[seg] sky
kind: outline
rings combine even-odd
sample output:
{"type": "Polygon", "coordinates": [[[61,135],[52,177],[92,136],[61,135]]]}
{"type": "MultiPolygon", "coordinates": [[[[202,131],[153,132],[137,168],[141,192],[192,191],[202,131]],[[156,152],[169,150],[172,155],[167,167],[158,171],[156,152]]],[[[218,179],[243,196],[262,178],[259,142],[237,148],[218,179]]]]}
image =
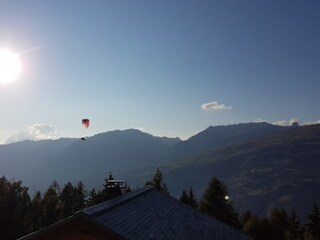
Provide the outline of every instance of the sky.
{"type": "Polygon", "coordinates": [[[20,56],[21,66],[18,78],[9,84],[0,84],[0,143],[14,142],[27,138],[34,139],[91,136],[98,133],[118,129],[136,128],[158,136],[175,136],[185,139],[210,126],[263,121],[281,124],[289,124],[296,120],[303,124],[320,122],[320,2],[316,0],[304,1],[299,0],[267,1],[246,0],[158,1],[149,0],[141,1],[78,0],[62,1],[31,0],[27,1],[0,0],[0,49],[9,49],[20,56]],[[81,118],[90,118],[90,126],[86,131],[81,124],[81,118]]]}

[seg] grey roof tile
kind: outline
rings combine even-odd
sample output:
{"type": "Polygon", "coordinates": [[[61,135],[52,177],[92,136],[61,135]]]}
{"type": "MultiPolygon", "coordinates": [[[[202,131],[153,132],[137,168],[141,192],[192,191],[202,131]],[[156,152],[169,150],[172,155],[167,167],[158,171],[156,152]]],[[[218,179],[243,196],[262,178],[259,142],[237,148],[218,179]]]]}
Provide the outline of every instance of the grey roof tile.
{"type": "Polygon", "coordinates": [[[181,203],[177,200],[151,187],[148,187],[137,191],[129,193],[92,207],[82,210],[82,212],[107,228],[118,233],[128,239],[158,239],[182,239],[186,240],[191,239],[217,239],[221,240],[234,239],[251,239],[233,228],[186,205],[181,203]]]}

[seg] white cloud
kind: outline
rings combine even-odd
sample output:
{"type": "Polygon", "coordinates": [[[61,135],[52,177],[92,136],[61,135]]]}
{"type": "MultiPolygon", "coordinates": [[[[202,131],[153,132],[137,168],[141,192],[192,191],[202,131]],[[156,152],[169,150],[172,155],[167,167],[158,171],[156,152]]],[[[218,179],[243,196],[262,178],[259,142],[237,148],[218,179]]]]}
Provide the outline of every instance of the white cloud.
{"type": "Polygon", "coordinates": [[[305,125],[309,125],[320,124],[320,120],[316,120],[318,121],[308,121],[302,124],[305,125]]]}
{"type": "Polygon", "coordinates": [[[227,106],[224,104],[219,103],[216,101],[212,101],[214,102],[205,103],[201,105],[201,108],[206,111],[211,110],[231,110],[232,108],[232,106],[227,106]]]}
{"type": "Polygon", "coordinates": [[[300,125],[300,123],[299,119],[295,118],[293,118],[289,120],[282,120],[275,122],[274,122],[271,124],[282,126],[291,126],[293,123],[298,122],[300,125]]]}
{"type": "Polygon", "coordinates": [[[51,139],[55,139],[59,136],[58,135],[56,128],[52,125],[46,124],[34,124],[34,125],[26,127],[26,128],[18,133],[13,135],[7,139],[6,143],[11,143],[26,140],[38,140],[51,139]]]}

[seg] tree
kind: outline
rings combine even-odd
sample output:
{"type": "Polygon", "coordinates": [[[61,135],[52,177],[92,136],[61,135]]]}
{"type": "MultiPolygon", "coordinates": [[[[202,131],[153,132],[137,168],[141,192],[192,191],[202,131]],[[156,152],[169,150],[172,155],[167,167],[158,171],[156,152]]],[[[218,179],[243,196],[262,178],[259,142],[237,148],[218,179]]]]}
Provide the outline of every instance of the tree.
{"type": "Polygon", "coordinates": [[[188,194],[184,189],[180,198],[180,202],[187,204],[194,208],[198,208],[198,204],[192,188],[191,187],[188,194]]]}
{"type": "Polygon", "coordinates": [[[68,217],[69,216],[73,214],[74,195],[74,191],[75,191],[74,187],[69,181],[63,188],[60,195],[61,206],[61,210],[62,218],[68,217]]]}
{"type": "Polygon", "coordinates": [[[307,216],[306,231],[306,236],[305,238],[309,240],[320,239],[320,210],[317,204],[315,204],[313,208],[312,208],[310,212],[307,216]]]}
{"type": "Polygon", "coordinates": [[[96,200],[97,196],[97,192],[95,188],[92,188],[88,193],[88,199],[86,205],[87,207],[97,204],[96,200]]]}
{"type": "Polygon", "coordinates": [[[0,178],[0,211],[1,215],[0,220],[0,239],[14,239],[27,233],[30,229],[30,225],[28,224],[30,220],[30,198],[28,192],[28,188],[22,185],[22,181],[8,181],[4,176],[0,178]]]}
{"type": "Polygon", "coordinates": [[[188,200],[189,198],[188,193],[184,190],[183,189],[182,194],[180,197],[180,202],[187,204],[188,204],[188,200]]]}
{"type": "Polygon", "coordinates": [[[74,187],[73,198],[73,207],[72,209],[73,213],[82,209],[85,207],[85,201],[87,194],[84,183],[81,181],[80,180],[76,187],[74,187]]]}
{"type": "Polygon", "coordinates": [[[163,176],[162,172],[158,169],[157,169],[151,181],[147,181],[145,185],[150,185],[159,190],[167,194],[169,194],[169,192],[166,183],[163,182],[163,176]]]}
{"type": "Polygon", "coordinates": [[[255,239],[263,239],[263,235],[264,235],[261,230],[262,230],[262,223],[260,219],[259,219],[257,215],[253,215],[250,211],[246,211],[240,218],[241,228],[242,226],[242,231],[246,234],[254,238],[255,239]]]}
{"type": "Polygon", "coordinates": [[[46,192],[45,192],[42,200],[43,210],[43,216],[42,227],[47,226],[61,219],[61,212],[60,191],[60,187],[59,185],[55,180],[49,187],[46,192]]]}
{"type": "Polygon", "coordinates": [[[41,228],[42,224],[43,214],[43,209],[42,196],[40,191],[37,191],[34,195],[34,196],[31,202],[30,209],[32,213],[31,218],[30,224],[30,229],[31,231],[35,231],[41,228]]]}
{"type": "Polygon", "coordinates": [[[292,212],[289,217],[288,220],[288,225],[287,229],[285,233],[285,239],[288,240],[296,240],[303,239],[303,230],[300,223],[298,218],[294,211],[292,212]]]}
{"type": "Polygon", "coordinates": [[[289,224],[289,219],[288,214],[286,210],[282,208],[280,209],[274,208],[276,209],[273,209],[269,217],[268,216],[269,233],[271,234],[271,238],[270,239],[278,240],[282,240],[285,239],[285,235],[287,230],[288,230],[289,224]]]}
{"type": "Polygon", "coordinates": [[[216,177],[213,177],[209,183],[208,187],[204,194],[203,198],[200,203],[200,210],[232,226],[239,228],[240,226],[238,218],[238,214],[236,213],[232,204],[227,199],[226,201],[226,196],[228,196],[228,193],[226,185],[216,177]]]}

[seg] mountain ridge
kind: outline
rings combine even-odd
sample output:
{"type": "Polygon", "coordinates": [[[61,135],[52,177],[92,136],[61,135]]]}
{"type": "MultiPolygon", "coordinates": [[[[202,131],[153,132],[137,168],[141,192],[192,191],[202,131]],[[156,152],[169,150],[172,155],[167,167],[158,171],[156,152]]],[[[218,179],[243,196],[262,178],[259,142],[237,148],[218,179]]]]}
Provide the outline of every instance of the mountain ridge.
{"type": "MultiPolygon", "coordinates": [[[[111,171],[134,186],[142,184],[153,175],[154,169],[158,167],[164,171],[165,179],[173,195],[178,196],[182,190],[192,186],[201,195],[210,178],[214,175],[226,181],[232,194],[238,194],[237,205],[242,208],[249,207],[243,203],[245,198],[249,202],[255,199],[265,208],[287,198],[281,194],[286,189],[295,192],[291,187],[296,185],[304,191],[303,187],[308,179],[300,170],[307,166],[306,171],[310,173],[312,184],[318,185],[317,167],[310,167],[311,162],[317,166],[320,162],[313,159],[320,154],[315,149],[319,148],[317,141],[310,141],[315,138],[320,125],[281,127],[266,123],[248,123],[223,126],[209,127],[196,135],[184,141],[177,138],[157,137],[136,129],[119,130],[103,133],[90,137],[86,137],[87,142],[76,138],[63,138],[55,140],[29,141],[0,145],[0,174],[12,178],[21,179],[26,186],[30,187],[30,191],[43,190],[54,180],[63,183],[82,180],[89,188],[94,187],[99,188],[107,174],[111,171]],[[283,180],[284,184],[280,184],[270,177],[273,173],[282,171],[286,179],[295,176],[303,179],[299,182],[283,180]],[[309,165],[301,165],[303,156],[313,157],[312,161],[306,161],[309,165]],[[266,184],[255,185],[251,179],[255,177],[266,184]],[[280,163],[279,158],[286,158],[280,163]],[[269,205],[263,202],[268,200],[269,205]],[[287,166],[292,166],[288,171],[287,166]],[[258,198],[266,194],[264,198],[258,198]],[[275,187],[274,192],[271,187],[275,187]]],[[[259,205],[250,204],[259,213],[259,205]]],[[[287,199],[295,195],[290,193],[287,199]]]]}
{"type": "Polygon", "coordinates": [[[198,196],[201,196],[210,178],[214,175],[224,180],[230,188],[231,195],[239,209],[250,209],[261,215],[266,215],[272,207],[286,207],[290,209],[295,209],[301,217],[315,202],[320,201],[320,192],[314,189],[320,189],[320,125],[313,125],[289,129],[268,135],[260,139],[254,141],[217,149],[209,150],[196,156],[192,156],[177,162],[173,162],[159,166],[163,170],[164,174],[167,178],[169,189],[171,188],[173,194],[178,195],[182,189],[187,189],[191,186],[198,190],[198,196]]]}
{"type": "Polygon", "coordinates": [[[287,129],[292,127],[287,127],[274,125],[264,122],[259,123],[243,123],[221,126],[210,126],[204,130],[184,141],[178,143],[175,148],[176,157],[180,159],[188,155],[193,154],[198,154],[205,150],[212,148],[217,148],[223,146],[229,146],[243,142],[246,142],[269,134],[287,129]]]}

